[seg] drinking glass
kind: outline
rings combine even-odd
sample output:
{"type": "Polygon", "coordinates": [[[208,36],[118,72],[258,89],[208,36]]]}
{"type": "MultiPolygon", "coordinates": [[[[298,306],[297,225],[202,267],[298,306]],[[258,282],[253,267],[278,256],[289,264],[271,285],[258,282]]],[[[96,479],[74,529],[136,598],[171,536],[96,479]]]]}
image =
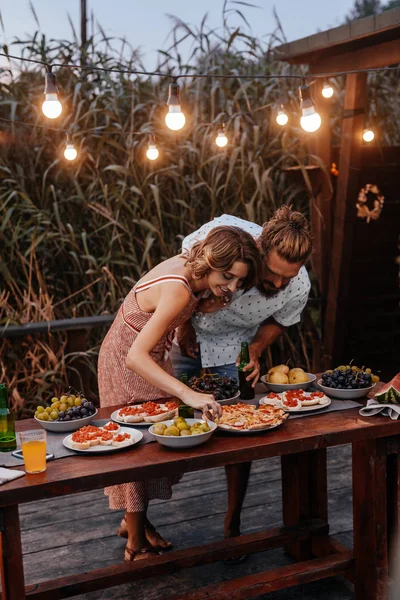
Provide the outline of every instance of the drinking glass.
{"type": "Polygon", "coordinates": [[[19,435],[26,473],[33,474],[40,473],[46,470],[46,431],[42,429],[38,430],[32,430],[21,432],[19,435]]]}

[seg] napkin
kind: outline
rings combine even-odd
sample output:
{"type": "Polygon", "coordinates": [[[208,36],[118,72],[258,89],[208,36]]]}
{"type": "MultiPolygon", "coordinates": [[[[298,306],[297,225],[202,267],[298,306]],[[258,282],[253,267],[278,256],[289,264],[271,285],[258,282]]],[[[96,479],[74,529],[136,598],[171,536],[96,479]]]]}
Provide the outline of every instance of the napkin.
{"type": "Polygon", "coordinates": [[[378,414],[389,416],[393,420],[397,420],[400,415],[400,405],[394,404],[382,404],[378,402],[374,399],[369,399],[367,402],[367,406],[360,409],[359,413],[363,416],[372,416],[378,414]]]}
{"type": "Polygon", "coordinates": [[[25,475],[25,472],[17,470],[14,470],[6,468],[0,467],[0,485],[4,484],[24,475],[25,475]]]}

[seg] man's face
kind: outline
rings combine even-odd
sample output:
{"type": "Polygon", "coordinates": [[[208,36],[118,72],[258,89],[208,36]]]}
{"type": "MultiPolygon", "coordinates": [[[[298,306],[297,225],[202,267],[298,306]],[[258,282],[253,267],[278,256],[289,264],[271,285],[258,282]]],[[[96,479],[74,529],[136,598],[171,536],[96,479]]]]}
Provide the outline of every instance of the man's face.
{"type": "Polygon", "coordinates": [[[257,287],[260,292],[266,297],[272,296],[287,286],[292,278],[297,276],[298,273],[303,264],[302,262],[294,263],[290,263],[279,256],[276,250],[271,250],[265,259],[263,263],[262,280],[257,287]]]}

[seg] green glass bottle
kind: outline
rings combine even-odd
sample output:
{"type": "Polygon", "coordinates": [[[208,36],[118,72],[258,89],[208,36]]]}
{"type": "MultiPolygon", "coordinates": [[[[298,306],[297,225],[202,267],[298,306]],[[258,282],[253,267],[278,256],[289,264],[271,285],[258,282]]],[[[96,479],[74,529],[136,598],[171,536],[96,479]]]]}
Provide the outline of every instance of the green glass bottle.
{"type": "Polygon", "coordinates": [[[240,399],[247,400],[254,399],[255,395],[255,391],[253,387],[251,381],[246,381],[246,379],[252,371],[243,371],[244,367],[250,362],[250,358],[248,344],[247,342],[242,342],[241,345],[240,363],[238,367],[239,381],[240,395],[240,399]]]}
{"type": "MultiPolygon", "coordinates": [[[[184,403],[181,403],[178,408],[178,416],[185,418],[193,418],[194,416],[194,409],[184,403]]],[[[186,385],[187,387],[189,383],[188,375],[186,373],[182,373],[180,377],[180,381],[186,385]]]]}
{"type": "Polygon", "coordinates": [[[16,450],[16,438],[14,420],[14,416],[8,405],[8,396],[6,384],[0,384],[0,452],[10,452],[16,450]]]}

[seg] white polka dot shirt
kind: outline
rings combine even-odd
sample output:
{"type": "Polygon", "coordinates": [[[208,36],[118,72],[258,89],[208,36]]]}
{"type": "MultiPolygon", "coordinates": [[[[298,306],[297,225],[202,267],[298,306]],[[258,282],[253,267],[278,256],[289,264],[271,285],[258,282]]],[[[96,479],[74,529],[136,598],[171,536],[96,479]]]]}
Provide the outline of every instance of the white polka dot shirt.
{"type": "MultiPolygon", "coordinates": [[[[310,282],[306,268],[302,267],[296,277],[292,278],[286,288],[273,296],[266,299],[255,287],[244,293],[240,292],[235,294],[229,306],[214,313],[197,313],[192,317],[192,321],[200,347],[202,366],[205,368],[233,363],[239,354],[241,342],[251,342],[255,335],[259,326],[269,317],[273,317],[275,321],[285,327],[292,325],[299,322],[301,313],[307,303],[310,287],[310,282]]],[[[187,250],[191,248],[193,244],[205,238],[209,231],[215,227],[225,225],[240,227],[257,239],[263,229],[258,225],[230,215],[222,215],[198,229],[183,240],[182,249],[187,250]]]]}

